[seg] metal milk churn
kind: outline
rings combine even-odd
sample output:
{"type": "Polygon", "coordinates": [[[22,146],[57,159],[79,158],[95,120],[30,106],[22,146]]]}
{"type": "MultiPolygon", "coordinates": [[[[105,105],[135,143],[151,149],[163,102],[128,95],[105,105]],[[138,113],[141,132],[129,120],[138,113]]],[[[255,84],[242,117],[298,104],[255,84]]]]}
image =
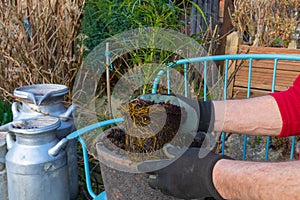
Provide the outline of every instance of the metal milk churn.
{"type": "Polygon", "coordinates": [[[6,143],[6,132],[0,132],[0,200],[6,200],[8,199],[7,188],[7,179],[5,163],[5,158],[7,150],[6,143]]]}
{"type": "Polygon", "coordinates": [[[66,200],[70,198],[68,183],[68,173],[66,153],[64,150],[59,152],[56,156],[53,157],[48,154],[48,150],[57,144],[58,140],[55,134],[56,129],[60,127],[60,118],[46,116],[48,117],[41,117],[16,121],[9,124],[9,131],[7,135],[7,143],[8,151],[6,155],[7,178],[8,188],[8,194],[9,200],[66,200]]]}
{"type": "MultiPolygon", "coordinates": [[[[22,100],[22,103],[14,102],[12,106],[13,118],[14,121],[17,120],[35,117],[40,116],[53,116],[57,117],[61,119],[61,123],[60,127],[56,131],[56,135],[59,140],[65,137],[70,133],[75,130],[74,122],[72,118],[72,113],[75,107],[72,105],[68,108],[65,107],[64,102],[64,95],[68,93],[68,89],[65,85],[55,84],[34,84],[36,85],[31,85],[19,87],[14,90],[14,96],[22,100]]],[[[66,148],[67,154],[67,161],[69,177],[69,183],[70,199],[77,199],[78,193],[78,173],[77,150],[77,145],[76,140],[71,140],[68,144],[66,148]]]]}

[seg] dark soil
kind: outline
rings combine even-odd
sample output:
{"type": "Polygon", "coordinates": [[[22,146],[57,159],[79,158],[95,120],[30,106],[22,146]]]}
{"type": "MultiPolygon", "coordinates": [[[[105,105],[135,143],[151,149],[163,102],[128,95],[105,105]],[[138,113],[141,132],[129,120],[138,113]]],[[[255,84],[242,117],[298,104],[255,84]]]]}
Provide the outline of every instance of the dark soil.
{"type": "Polygon", "coordinates": [[[137,153],[146,153],[153,152],[162,148],[164,144],[169,143],[174,137],[177,133],[179,129],[180,125],[182,119],[184,119],[187,113],[184,109],[178,106],[167,103],[155,103],[152,101],[147,101],[140,99],[136,99],[126,103],[122,104],[120,108],[121,112],[124,116],[125,120],[125,130],[126,128],[125,141],[123,138],[119,138],[120,143],[125,142],[124,147],[123,144],[119,144],[119,147],[123,148],[127,151],[137,153]]]}
{"type": "MultiPolygon", "coordinates": [[[[120,128],[114,128],[116,129],[111,129],[111,130],[106,137],[112,142],[115,146],[124,150],[125,150],[125,141],[126,135],[124,130],[120,128]]],[[[195,137],[194,136],[192,143],[188,146],[191,147],[201,147],[205,138],[205,133],[200,132],[199,131],[195,137]]],[[[115,149],[109,149],[115,151],[116,151],[117,148],[115,149]]],[[[104,146],[108,147],[111,145],[106,145],[104,146]]],[[[102,141],[105,142],[105,141],[106,140],[102,141]]]]}

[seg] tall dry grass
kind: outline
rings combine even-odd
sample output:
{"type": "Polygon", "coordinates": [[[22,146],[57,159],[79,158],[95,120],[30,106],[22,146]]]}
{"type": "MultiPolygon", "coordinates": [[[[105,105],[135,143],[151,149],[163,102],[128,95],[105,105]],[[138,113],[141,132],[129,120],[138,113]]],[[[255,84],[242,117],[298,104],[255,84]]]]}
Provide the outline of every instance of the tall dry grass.
{"type": "Polygon", "coordinates": [[[76,73],[82,61],[82,51],[75,46],[80,26],[80,22],[83,11],[84,0],[32,0],[12,1],[2,0],[0,3],[0,48],[1,52],[0,57],[0,98],[8,100],[11,100],[13,90],[17,87],[30,84],[47,83],[51,83],[66,84],[72,92],[72,83],[76,73]]]}
{"type": "Polygon", "coordinates": [[[234,7],[235,11],[233,14],[233,23],[239,33],[250,39],[249,43],[254,46],[261,46],[265,47],[276,46],[280,46],[287,47],[292,38],[291,37],[295,32],[298,25],[299,25],[300,21],[299,11],[300,11],[300,0],[287,0],[283,1],[277,0],[234,0],[234,7]]]}

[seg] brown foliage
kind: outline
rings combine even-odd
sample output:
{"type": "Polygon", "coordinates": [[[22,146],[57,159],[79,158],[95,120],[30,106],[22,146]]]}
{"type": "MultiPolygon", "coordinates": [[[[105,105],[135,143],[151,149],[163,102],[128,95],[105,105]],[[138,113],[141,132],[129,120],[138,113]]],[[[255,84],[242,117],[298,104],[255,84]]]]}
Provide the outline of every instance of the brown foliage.
{"type": "Polygon", "coordinates": [[[282,44],[285,48],[291,39],[291,35],[296,32],[295,31],[300,20],[296,13],[300,11],[300,4],[299,0],[289,0],[285,1],[279,0],[234,0],[234,6],[235,12],[233,15],[233,23],[236,28],[241,34],[245,34],[250,36],[253,40],[249,42],[255,46],[276,46],[279,40],[282,44]]]}
{"type": "Polygon", "coordinates": [[[84,0],[74,0],[70,1],[66,0],[38,0],[8,1],[0,1],[0,48],[1,52],[0,57],[0,83],[1,97],[10,100],[11,94],[14,88],[24,85],[43,83],[54,83],[67,85],[71,92],[73,80],[82,60],[82,54],[76,50],[75,43],[78,33],[84,0]],[[30,30],[29,30],[25,23],[29,24],[30,30]]]}

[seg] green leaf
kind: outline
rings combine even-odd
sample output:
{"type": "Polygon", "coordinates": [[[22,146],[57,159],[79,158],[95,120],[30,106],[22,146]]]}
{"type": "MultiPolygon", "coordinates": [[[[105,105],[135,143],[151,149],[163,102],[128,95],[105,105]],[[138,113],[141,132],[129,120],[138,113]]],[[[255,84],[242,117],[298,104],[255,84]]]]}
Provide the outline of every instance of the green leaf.
{"type": "Polygon", "coordinates": [[[208,26],[207,20],[203,11],[200,7],[199,5],[194,2],[189,0],[188,2],[192,3],[191,4],[195,6],[195,7],[198,11],[203,19],[206,25],[208,26]]]}

